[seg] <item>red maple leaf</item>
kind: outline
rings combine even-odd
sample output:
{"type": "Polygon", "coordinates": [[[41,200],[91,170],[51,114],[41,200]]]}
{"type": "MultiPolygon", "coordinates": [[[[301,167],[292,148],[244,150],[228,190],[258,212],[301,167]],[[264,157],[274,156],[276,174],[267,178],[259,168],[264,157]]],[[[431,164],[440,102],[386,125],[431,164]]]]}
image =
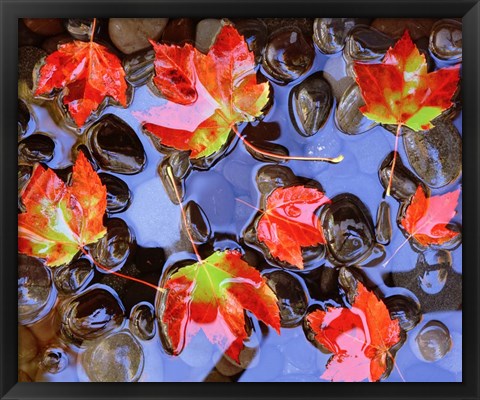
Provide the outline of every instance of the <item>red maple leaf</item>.
{"type": "Polygon", "coordinates": [[[389,49],[381,63],[373,64],[355,62],[354,67],[357,83],[361,90],[365,105],[360,109],[365,116],[379,123],[386,124],[406,125],[415,131],[426,130],[433,127],[431,121],[452,105],[451,99],[457,89],[460,66],[456,65],[428,73],[426,60],[412,41],[407,29],[402,37],[397,41],[394,47],[389,49]]]}
{"type": "Polygon", "coordinates": [[[26,212],[18,215],[18,246],[19,252],[32,256],[46,259],[46,264],[50,266],[57,266],[70,262],[77,252],[87,245],[95,242],[105,235],[106,229],[103,225],[103,216],[106,210],[106,189],[82,152],[79,153],[73,169],[71,186],[67,186],[51,169],[44,169],[39,163],[35,168],[30,179],[21,196],[26,212]]]}
{"type": "Polygon", "coordinates": [[[412,198],[401,221],[402,227],[422,245],[426,246],[434,244],[442,244],[450,240],[460,233],[453,231],[446,226],[456,213],[455,209],[458,203],[460,193],[460,189],[440,195],[427,198],[421,186],[419,186],[412,198]]]}
{"type": "Polygon", "coordinates": [[[82,127],[93,111],[97,110],[107,96],[111,97],[123,106],[127,106],[125,73],[119,59],[105,47],[94,42],[73,41],[62,45],[45,59],[45,63],[41,68],[36,84],[35,95],[49,94],[55,89],[62,89],[63,97],[63,102],[68,108],[70,114],[77,126],[82,127]]]}
{"type": "Polygon", "coordinates": [[[268,196],[265,208],[256,228],[258,240],[266,245],[272,255],[277,258],[303,270],[302,247],[314,246],[325,242],[322,226],[315,212],[320,206],[330,201],[322,192],[317,189],[299,186],[277,188],[268,196]]]}
{"type": "Polygon", "coordinates": [[[248,337],[245,327],[245,310],[250,311],[260,320],[280,332],[280,319],[276,296],[266,284],[264,279],[257,270],[241,259],[241,253],[237,251],[214,252],[205,260],[181,268],[168,279],[164,287],[168,290],[162,309],[161,316],[167,335],[171,352],[176,355],[180,353],[192,337],[202,330],[211,342],[218,345],[229,357],[238,362],[240,353],[244,346],[244,340],[248,337]]]}
{"type": "Polygon", "coordinates": [[[133,114],[144,124],[144,129],[158,137],[163,145],[180,150],[190,151],[190,158],[199,158],[208,156],[219,150],[227,141],[231,131],[236,123],[250,121],[261,115],[262,111],[268,100],[269,90],[269,83],[258,84],[256,79],[254,55],[248,48],[246,41],[232,25],[225,25],[218,35],[214,44],[206,55],[202,53],[189,44],[183,46],[160,44],[153,44],[156,55],[154,83],[165,98],[169,100],[166,104],[150,109],[147,113],[137,112],[133,114]]]}
{"type": "Polygon", "coordinates": [[[377,298],[375,294],[367,289],[358,281],[356,296],[351,308],[335,308],[329,307],[327,311],[317,310],[307,316],[307,322],[315,334],[315,340],[334,354],[328,361],[326,370],[322,376],[323,380],[357,382],[367,379],[371,381],[379,381],[387,369],[387,357],[393,358],[389,349],[400,341],[400,326],[396,319],[392,320],[388,310],[383,302],[377,298]]]}

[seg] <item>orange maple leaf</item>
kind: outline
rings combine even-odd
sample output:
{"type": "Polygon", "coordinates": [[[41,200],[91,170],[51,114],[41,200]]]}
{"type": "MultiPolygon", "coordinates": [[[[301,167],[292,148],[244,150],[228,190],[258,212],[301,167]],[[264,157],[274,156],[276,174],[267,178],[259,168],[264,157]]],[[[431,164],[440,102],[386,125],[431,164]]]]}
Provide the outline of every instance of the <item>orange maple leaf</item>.
{"type": "Polygon", "coordinates": [[[55,89],[62,89],[63,97],[63,102],[68,108],[70,114],[79,128],[83,126],[93,111],[97,110],[107,96],[111,97],[125,107],[128,105],[126,95],[127,85],[123,68],[119,59],[105,47],[92,41],[87,42],[79,41],[73,41],[62,45],[45,59],[45,63],[40,70],[38,79],[36,83],[35,95],[49,94],[55,89]]]}

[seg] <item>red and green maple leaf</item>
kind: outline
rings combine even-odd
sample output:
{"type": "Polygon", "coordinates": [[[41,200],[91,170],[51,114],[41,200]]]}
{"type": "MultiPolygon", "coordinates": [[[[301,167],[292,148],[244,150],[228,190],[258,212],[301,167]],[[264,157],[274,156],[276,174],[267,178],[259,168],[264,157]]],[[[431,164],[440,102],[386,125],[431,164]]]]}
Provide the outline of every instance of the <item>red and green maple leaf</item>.
{"type": "Polygon", "coordinates": [[[245,327],[245,310],[249,311],[266,324],[280,332],[280,319],[277,298],[258,271],[242,260],[240,252],[232,250],[221,252],[216,252],[203,261],[181,268],[168,279],[164,287],[167,291],[161,318],[167,333],[172,353],[176,355],[180,353],[194,335],[202,330],[210,341],[218,346],[232,359],[239,362],[240,353],[244,346],[244,340],[248,337],[245,327]]]}
{"type": "Polygon", "coordinates": [[[67,186],[51,169],[46,169],[39,164],[35,167],[31,177],[21,196],[26,212],[18,215],[18,252],[47,260],[45,265],[56,266],[70,262],[77,253],[87,245],[95,242],[106,234],[106,229],[103,225],[103,219],[106,209],[106,188],[82,152],[79,153],[73,169],[71,186],[67,186]]]}
{"type": "Polygon", "coordinates": [[[258,240],[266,245],[272,256],[299,268],[303,269],[302,247],[312,246],[325,243],[322,226],[315,212],[321,206],[330,201],[322,192],[317,189],[299,186],[277,188],[268,196],[264,210],[256,228],[258,240]]]}
{"type": "Polygon", "coordinates": [[[412,198],[401,221],[402,227],[422,245],[425,246],[436,244],[440,245],[456,237],[459,233],[448,228],[447,225],[455,215],[460,193],[460,189],[437,196],[427,197],[426,196],[421,186],[419,186],[412,198]]]}
{"type": "Polygon", "coordinates": [[[97,110],[101,103],[109,96],[123,106],[127,107],[127,84],[125,78],[125,73],[118,57],[111,53],[106,47],[94,42],[73,41],[62,45],[45,59],[45,63],[40,69],[35,91],[35,95],[49,94],[56,89],[61,89],[63,93],[63,102],[67,107],[70,115],[79,127],[83,126],[93,111],[97,110]]]}
{"type": "Polygon", "coordinates": [[[327,363],[326,369],[321,378],[332,381],[358,382],[363,380],[376,381],[380,380],[387,370],[387,357],[393,358],[390,352],[391,347],[400,342],[400,327],[398,321],[390,318],[390,314],[384,303],[376,297],[374,293],[367,290],[364,285],[358,282],[356,296],[351,308],[342,308],[328,307],[327,311],[317,310],[307,316],[307,321],[315,336],[315,340],[334,354],[327,363]]]}
{"type": "Polygon", "coordinates": [[[457,89],[460,65],[444,68],[428,73],[426,60],[412,41],[407,29],[402,37],[397,41],[394,47],[389,49],[381,63],[371,64],[359,62],[355,62],[354,67],[356,81],[360,88],[365,104],[360,109],[365,116],[379,123],[386,124],[406,125],[414,131],[427,130],[433,127],[431,121],[453,105],[451,99],[457,89]]]}
{"type": "Polygon", "coordinates": [[[226,143],[235,124],[242,122],[252,121],[262,114],[262,110],[268,101],[269,91],[269,83],[257,83],[254,56],[244,39],[232,25],[225,25],[219,33],[214,44],[206,55],[202,53],[189,44],[182,46],[153,43],[156,56],[154,84],[168,101],[165,105],[152,108],[147,113],[137,112],[133,114],[143,123],[144,129],[158,137],[163,145],[180,150],[190,151],[190,157],[194,159],[208,156],[218,151],[226,143]]]}

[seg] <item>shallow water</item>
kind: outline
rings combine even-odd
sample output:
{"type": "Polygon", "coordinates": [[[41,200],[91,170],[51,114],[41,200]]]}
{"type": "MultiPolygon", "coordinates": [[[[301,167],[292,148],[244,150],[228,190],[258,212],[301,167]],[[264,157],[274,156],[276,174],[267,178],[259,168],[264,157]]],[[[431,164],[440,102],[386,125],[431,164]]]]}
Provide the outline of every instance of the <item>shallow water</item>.
{"type": "MultiPolygon", "coordinates": [[[[375,222],[378,207],[383,198],[384,190],[378,178],[379,165],[394,148],[394,136],[380,125],[360,135],[345,135],[335,125],[336,99],[326,125],[315,136],[305,137],[297,133],[290,119],[288,99],[291,88],[311,74],[322,70],[329,58],[342,57],[341,53],[327,57],[317,49],[315,61],[311,69],[300,79],[283,86],[273,82],[274,104],[262,120],[238,128],[249,136],[267,123],[278,130],[279,136],[273,142],[288,148],[289,154],[332,157],[343,154],[345,159],[338,164],[319,162],[290,161],[282,164],[291,169],[295,175],[315,180],[320,183],[329,198],[349,192],[362,200],[375,222]]],[[[222,359],[222,352],[200,332],[177,358],[167,355],[161,345],[158,329],[152,341],[140,340],[145,358],[143,373],[138,381],[201,381],[207,379],[249,381],[323,381],[320,377],[330,356],[319,351],[307,340],[302,326],[282,329],[280,335],[253,319],[253,334],[246,346],[259,347],[245,370],[236,370],[222,359]],[[219,379],[213,371],[224,372],[219,379]]],[[[110,216],[123,219],[128,225],[137,245],[143,248],[162,247],[167,259],[152,259],[157,268],[139,277],[157,285],[169,267],[186,258],[195,259],[191,246],[184,234],[179,206],[171,202],[158,175],[158,165],[165,156],[156,150],[133,113],[157,104],[160,100],[144,85],[136,88],[129,108],[107,107],[101,114],[113,113],[133,128],[144,147],[147,161],[143,171],[133,176],[98,170],[117,176],[127,183],[132,193],[131,204],[127,210],[110,216]]],[[[260,206],[260,194],[256,187],[256,172],[267,163],[253,157],[235,136],[226,156],[221,158],[207,171],[193,169],[184,182],[186,190],[183,205],[194,200],[208,216],[213,238],[209,243],[198,246],[201,254],[208,254],[212,249],[226,249],[243,242],[243,234],[255,217],[256,210],[238,202],[236,197],[256,207],[260,206]]],[[[396,355],[396,364],[386,382],[415,381],[461,381],[462,309],[444,309],[438,298],[428,312],[423,312],[421,322],[407,333],[407,339],[396,355]],[[449,329],[452,339],[452,349],[441,359],[434,362],[424,362],[414,338],[429,320],[439,320],[449,329]]],[[[418,254],[409,244],[403,245],[405,238],[395,223],[400,203],[391,197],[386,199],[391,209],[393,234],[384,259],[389,261],[396,249],[401,248],[385,268],[381,262],[374,266],[361,268],[361,274],[387,298],[394,295],[403,295],[420,302],[409,289],[393,285],[391,274],[415,270],[418,254]]],[[[45,107],[30,104],[37,124],[24,137],[41,130],[55,141],[55,157],[46,165],[58,170],[72,164],[71,149],[83,142],[82,136],[55,123],[45,107]]],[[[69,363],[67,368],[55,374],[38,370],[32,378],[38,381],[89,381],[88,376],[79,361],[85,350],[70,343],[62,337],[46,334],[39,341],[41,348],[55,343],[67,348],[69,363]]],[[[127,283],[125,292],[119,295],[129,316],[130,308],[139,301],[155,302],[155,291],[135,283],[127,283]]],[[[335,267],[329,260],[323,259],[301,271],[290,269],[286,270],[298,279],[307,294],[309,290],[302,277],[322,269],[335,267]]],[[[451,251],[453,271],[462,274],[462,245],[451,251]]],[[[461,178],[440,189],[432,190],[432,196],[461,187],[461,178]]],[[[274,263],[268,260],[257,265],[264,273],[277,269],[274,263]]],[[[103,272],[95,271],[95,276],[89,285],[105,281],[103,272]]],[[[404,149],[400,144],[399,154],[404,163],[409,166],[404,149]]],[[[462,132],[461,113],[454,120],[455,126],[462,132]]],[[[461,223],[462,216],[460,199],[455,221],[461,223]]],[[[135,261],[134,249],[122,269],[135,261]]],[[[30,327],[34,333],[44,329],[37,323],[30,327]]],[[[309,306],[322,303],[309,295],[309,306]]],[[[118,330],[129,328],[127,318],[118,330]]],[[[59,295],[57,306],[65,300],[59,295]]],[[[260,67],[261,74],[269,75],[260,67]]],[[[262,147],[262,140],[255,145],[262,147]]],[[[444,290],[449,290],[448,282],[444,290]]]]}

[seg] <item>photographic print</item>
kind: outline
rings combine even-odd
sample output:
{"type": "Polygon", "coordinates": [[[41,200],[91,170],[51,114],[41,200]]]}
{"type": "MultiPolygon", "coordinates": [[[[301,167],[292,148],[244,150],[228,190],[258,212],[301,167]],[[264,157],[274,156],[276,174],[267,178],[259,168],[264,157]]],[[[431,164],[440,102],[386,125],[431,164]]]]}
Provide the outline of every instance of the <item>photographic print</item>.
{"type": "Polygon", "coordinates": [[[458,18],[162,18],[18,19],[18,381],[29,382],[462,382],[462,20],[458,18]]]}

